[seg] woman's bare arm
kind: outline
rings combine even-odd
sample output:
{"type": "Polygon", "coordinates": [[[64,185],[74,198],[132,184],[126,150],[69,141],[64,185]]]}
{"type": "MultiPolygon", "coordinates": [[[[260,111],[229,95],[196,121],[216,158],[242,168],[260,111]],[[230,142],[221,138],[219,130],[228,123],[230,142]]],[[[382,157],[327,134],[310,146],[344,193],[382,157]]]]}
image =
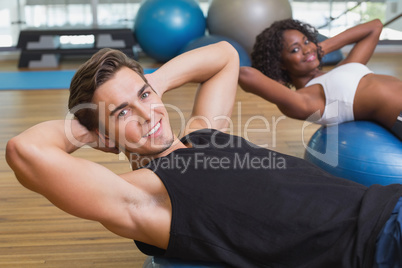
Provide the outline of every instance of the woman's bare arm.
{"type": "Polygon", "coordinates": [[[264,75],[264,74],[252,67],[240,67],[239,85],[247,92],[249,92],[259,96],[270,102],[276,104],[281,111],[288,116],[297,119],[306,119],[312,112],[304,95],[294,91],[264,75]]]}
{"type": "Polygon", "coordinates": [[[352,62],[358,62],[364,64],[368,62],[372,55],[378,43],[379,39],[383,26],[380,20],[376,19],[375,20],[355,26],[331,38],[327,39],[320,43],[320,45],[325,55],[331,52],[342,48],[347,45],[355,44],[349,53],[343,61],[338,64],[342,64],[352,62]]]}

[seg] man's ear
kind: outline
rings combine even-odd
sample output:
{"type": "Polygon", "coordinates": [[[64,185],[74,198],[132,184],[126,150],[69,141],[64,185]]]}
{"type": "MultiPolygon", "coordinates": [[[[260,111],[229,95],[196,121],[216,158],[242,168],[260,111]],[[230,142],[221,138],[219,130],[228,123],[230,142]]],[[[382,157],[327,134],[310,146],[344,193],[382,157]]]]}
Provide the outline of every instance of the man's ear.
{"type": "Polygon", "coordinates": [[[103,139],[109,139],[109,136],[104,133],[100,132],[98,127],[97,129],[96,127],[95,132],[99,137],[105,138],[103,139]]]}
{"type": "Polygon", "coordinates": [[[97,128],[96,130],[95,128],[95,133],[96,133],[98,137],[100,142],[104,145],[108,147],[112,143],[110,139],[109,140],[109,136],[101,131],[97,128]]]}
{"type": "Polygon", "coordinates": [[[99,143],[98,145],[103,151],[108,152],[116,153],[116,154],[120,153],[119,149],[116,145],[114,140],[110,139],[108,135],[102,132],[97,128],[96,130],[95,128],[95,132],[99,138],[99,143]]]}

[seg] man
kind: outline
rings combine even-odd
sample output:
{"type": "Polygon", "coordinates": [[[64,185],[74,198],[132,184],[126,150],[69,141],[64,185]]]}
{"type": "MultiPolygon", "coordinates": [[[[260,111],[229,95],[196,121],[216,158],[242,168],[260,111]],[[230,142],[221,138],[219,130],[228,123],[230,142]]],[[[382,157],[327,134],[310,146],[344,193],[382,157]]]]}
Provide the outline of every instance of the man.
{"type": "Polygon", "coordinates": [[[97,221],[116,234],[135,240],[138,246],[144,253],[185,259],[215,261],[238,267],[371,267],[377,238],[402,193],[402,187],[396,186],[369,188],[331,176],[302,160],[257,147],[241,138],[219,132],[228,126],[237,87],[239,60],[236,50],[225,41],[185,53],[168,62],[151,75],[143,76],[140,65],[114,50],[104,50],[96,54],[78,70],[71,84],[69,106],[78,119],[45,122],[31,128],[9,141],[7,148],[7,160],[21,183],[26,187],[43,195],[61,209],[75,216],[97,221]],[[167,113],[161,101],[164,92],[178,87],[188,82],[200,82],[191,117],[185,129],[185,137],[180,140],[172,134],[167,113]],[[70,155],[84,144],[100,150],[114,152],[123,151],[129,159],[136,157],[132,172],[118,175],[95,163],[70,155]],[[271,165],[273,158],[280,160],[281,165],[271,165]]]}

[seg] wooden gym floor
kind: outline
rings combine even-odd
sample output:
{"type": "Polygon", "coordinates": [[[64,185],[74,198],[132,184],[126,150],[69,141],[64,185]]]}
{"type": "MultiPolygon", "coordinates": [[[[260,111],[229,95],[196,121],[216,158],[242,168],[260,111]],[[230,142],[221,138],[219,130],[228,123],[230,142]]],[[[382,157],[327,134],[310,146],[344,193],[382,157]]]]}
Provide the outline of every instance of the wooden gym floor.
{"type": "MultiPolygon", "coordinates": [[[[67,111],[68,90],[53,90],[23,91],[14,90],[10,91],[0,91],[0,259],[0,267],[130,267],[134,268],[141,267],[146,257],[137,249],[132,241],[112,234],[97,223],[76,218],[65,213],[56,208],[43,197],[22,187],[15,178],[4,157],[6,143],[10,138],[31,126],[42,121],[65,118],[67,111]]],[[[304,145],[319,126],[287,118],[281,114],[275,106],[255,96],[246,93],[239,89],[233,113],[230,133],[240,135],[261,146],[299,157],[303,157],[304,145]]],[[[368,65],[374,72],[396,76],[402,80],[402,54],[384,54],[376,53],[368,65]]],[[[97,162],[120,174],[130,170],[127,161],[121,156],[101,153],[91,149],[82,149],[74,154],[97,162]]],[[[186,118],[190,114],[196,86],[191,84],[166,94],[164,98],[165,103],[180,108],[186,118]]],[[[175,109],[169,108],[173,128],[178,135],[180,131],[181,116],[175,109]]],[[[2,61],[0,65],[0,71],[17,71],[17,61],[2,61]]],[[[61,68],[66,69],[76,68],[82,60],[62,60],[61,68]]],[[[145,66],[152,64],[146,61],[145,66]]]]}

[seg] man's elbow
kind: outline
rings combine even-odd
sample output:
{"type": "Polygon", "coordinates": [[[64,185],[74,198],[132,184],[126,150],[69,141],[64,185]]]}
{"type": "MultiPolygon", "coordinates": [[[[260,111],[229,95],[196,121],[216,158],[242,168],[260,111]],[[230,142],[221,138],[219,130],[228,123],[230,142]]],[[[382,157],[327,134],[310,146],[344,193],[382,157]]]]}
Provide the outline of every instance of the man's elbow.
{"type": "Polygon", "coordinates": [[[7,142],[5,155],[8,165],[14,170],[15,167],[18,160],[18,144],[16,136],[7,142]]]}
{"type": "Polygon", "coordinates": [[[25,147],[23,143],[18,136],[11,139],[7,142],[5,155],[7,163],[14,172],[18,180],[24,187],[29,188],[30,183],[26,180],[27,176],[24,176],[26,169],[27,169],[25,161],[27,157],[29,149],[25,147]]]}
{"type": "Polygon", "coordinates": [[[227,41],[223,41],[219,42],[219,44],[222,48],[222,51],[226,54],[227,58],[230,62],[234,62],[233,64],[237,66],[241,65],[240,64],[239,54],[238,53],[234,46],[232,45],[227,41]]]}

